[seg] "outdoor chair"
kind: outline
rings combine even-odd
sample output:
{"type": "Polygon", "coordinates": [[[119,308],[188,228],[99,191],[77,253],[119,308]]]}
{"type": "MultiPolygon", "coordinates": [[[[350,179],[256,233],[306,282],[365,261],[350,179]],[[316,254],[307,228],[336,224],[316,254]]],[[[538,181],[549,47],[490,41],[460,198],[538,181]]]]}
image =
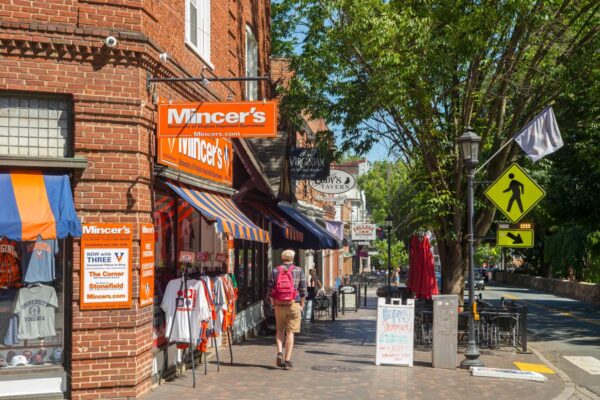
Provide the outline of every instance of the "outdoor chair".
{"type": "Polygon", "coordinates": [[[331,302],[331,298],[323,296],[321,297],[315,297],[313,307],[315,315],[315,319],[320,320],[324,315],[328,320],[330,316],[331,302]]]}
{"type": "Polygon", "coordinates": [[[512,315],[501,315],[494,317],[492,323],[494,335],[494,341],[496,345],[499,343],[499,339],[504,339],[506,343],[511,343],[514,348],[516,345],[516,330],[517,320],[516,316],[512,315]]]}
{"type": "Polygon", "coordinates": [[[431,311],[423,310],[419,313],[418,320],[418,328],[419,344],[431,344],[432,342],[433,317],[433,313],[431,311]]]}
{"type": "Polygon", "coordinates": [[[459,343],[464,342],[466,338],[468,338],[469,317],[468,314],[463,313],[459,313],[458,318],[458,328],[457,332],[458,336],[457,338],[459,343]]]}

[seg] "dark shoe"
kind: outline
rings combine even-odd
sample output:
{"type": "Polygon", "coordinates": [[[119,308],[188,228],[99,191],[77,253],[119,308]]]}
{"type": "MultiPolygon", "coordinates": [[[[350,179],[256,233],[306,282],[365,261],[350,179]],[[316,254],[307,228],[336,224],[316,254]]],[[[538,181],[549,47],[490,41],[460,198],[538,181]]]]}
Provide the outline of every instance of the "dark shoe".
{"type": "Polygon", "coordinates": [[[293,365],[291,361],[285,361],[284,369],[286,370],[290,370],[293,369],[293,365]]]}
{"type": "Polygon", "coordinates": [[[277,352],[276,365],[279,367],[285,367],[284,358],[283,360],[283,355],[280,351],[278,354],[277,352]]]}

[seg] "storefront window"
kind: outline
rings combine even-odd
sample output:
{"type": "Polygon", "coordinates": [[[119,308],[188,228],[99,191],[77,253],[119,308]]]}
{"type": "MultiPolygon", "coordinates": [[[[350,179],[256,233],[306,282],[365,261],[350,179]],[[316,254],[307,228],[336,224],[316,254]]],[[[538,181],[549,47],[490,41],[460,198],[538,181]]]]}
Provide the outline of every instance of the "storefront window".
{"type": "Polygon", "coordinates": [[[155,286],[153,315],[153,343],[155,347],[161,347],[166,341],[166,322],[163,311],[159,308],[167,282],[175,276],[175,233],[176,227],[174,223],[176,216],[176,211],[175,206],[176,198],[160,191],[155,194],[155,210],[153,216],[155,231],[155,286]]]}
{"type": "Polygon", "coordinates": [[[155,264],[156,268],[160,269],[174,266],[175,260],[175,241],[174,230],[175,206],[175,198],[165,194],[157,193],[155,211],[153,215],[155,230],[156,247],[155,248],[155,264]]]}
{"type": "Polygon", "coordinates": [[[65,320],[64,281],[66,262],[66,240],[43,240],[40,235],[36,241],[18,242],[0,236],[0,377],[5,374],[13,374],[17,371],[26,373],[52,366],[63,366],[64,354],[65,320]]]}

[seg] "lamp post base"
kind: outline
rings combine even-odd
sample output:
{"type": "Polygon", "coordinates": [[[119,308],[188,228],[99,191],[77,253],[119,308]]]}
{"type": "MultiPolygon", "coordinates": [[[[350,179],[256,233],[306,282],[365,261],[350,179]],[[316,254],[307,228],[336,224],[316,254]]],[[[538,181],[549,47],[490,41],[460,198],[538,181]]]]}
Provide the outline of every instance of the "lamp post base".
{"type": "Polygon", "coordinates": [[[484,363],[479,358],[480,354],[477,349],[476,345],[469,345],[465,353],[464,352],[465,357],[460,364],[460,368],[466,369],[470,369],[470,367],[483,367],[484,363]]]}

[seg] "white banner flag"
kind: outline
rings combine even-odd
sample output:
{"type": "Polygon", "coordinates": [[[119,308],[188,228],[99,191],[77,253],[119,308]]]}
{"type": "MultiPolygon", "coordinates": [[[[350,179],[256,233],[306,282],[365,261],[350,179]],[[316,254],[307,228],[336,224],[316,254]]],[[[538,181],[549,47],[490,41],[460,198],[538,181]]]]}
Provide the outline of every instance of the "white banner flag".
{"type": "Polygon", "coordinates": [[[535,162],[554,152],[563,146],[563,141],[561,137],[558,125],[553,112],[552,107],[549,107],[528,124],[519,135],[515,137],[515,140],[531,160],[535,162]]]}

